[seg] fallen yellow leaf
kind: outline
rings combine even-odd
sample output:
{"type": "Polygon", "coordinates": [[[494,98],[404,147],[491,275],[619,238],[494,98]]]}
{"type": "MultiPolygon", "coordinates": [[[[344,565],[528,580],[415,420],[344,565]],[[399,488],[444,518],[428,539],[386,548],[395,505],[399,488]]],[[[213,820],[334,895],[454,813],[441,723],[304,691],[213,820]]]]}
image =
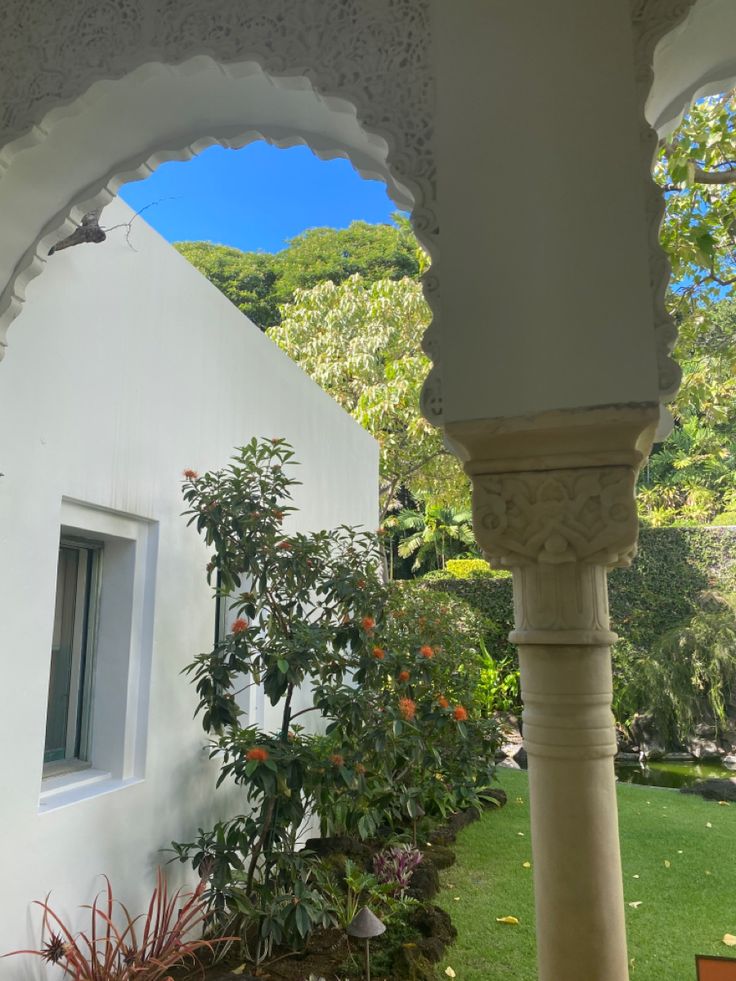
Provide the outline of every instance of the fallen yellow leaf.
{"type": "Polygon", "coordinates": [[[497,916],[496,921],[503,924],[512,925],[519,925],[520,921],[517,917],[508,915],[510,916],[498,917],[497,916]]]}
{"type": "Polygon", "coordinates": [[[455,978],[456,974],[452,967],[448,966],[445,971],[445,975],[451,978],[455,978]]]}
{"type": "Polygon", "coordinates": [[[531,867],[531,863],[527,861],[525,862],[524,862],[522,867],[526,869],[530,869],[531,867]]]}
{"type": "Polygon", "coordinates": [[[736,936],[727,933],[722,937],[722,942],[726,945],[732,947],[736,946],[736,936]]]}
{"type": "Polygon", "coordinates": [[[519,831],[517,834],[519,836],[524,836],[524,832],[519,831]]]}
{"type": "Polygon", "coordinates": [[[636,879],[638,879],[640,878],[639,874],[634,874],[632,877],[636,879]]]}
{"type": "Polygon", "coordinates": [[[642,901],[633,901],[628,903],[628,905],[632,908],[637,909],[642,903],[642,901]]]}
{"type": "Polygon", "coordinates": [[[670,861],[665,859],[664,861],[664,865],[666,868],[670,868],[671,867],[671,863],[670,861]]]}
{"type": "Polygon", "coordinates": [[[455,900],[453,901],[460,901],[460,896],[456,896],[452,898],[455,900]]]}
{"type": "Polygon", "coordinates": [[[707,822],[705,826],[708,828],[712,828],[712,824],[711,822],[707,822]]]}

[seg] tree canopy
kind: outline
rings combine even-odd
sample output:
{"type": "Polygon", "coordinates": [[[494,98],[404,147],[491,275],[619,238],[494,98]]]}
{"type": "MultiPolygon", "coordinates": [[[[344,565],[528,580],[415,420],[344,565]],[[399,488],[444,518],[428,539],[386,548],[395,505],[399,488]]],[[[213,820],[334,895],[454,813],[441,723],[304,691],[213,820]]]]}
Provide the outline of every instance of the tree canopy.
{"type": "Polygon", "coordinates": [[[227,246],[204,242],[181,242],[176,244],[177,250],[229,298],[243,313],[264,330],[281,322],[280,306],[291,302],[297,290],[304,290],[326,281],[338,284],[358,273],[368,282],[418,277],[426,260],[414,236],[408,219],[398,213],[393,216],[395,224],[372,224],[357,220],[345,229],[321,228],[310,229],[290,240],[286,248],[276,253],[246,252],[227,246]]]}
{"type": "Polygon", "coordinates": [[[736,393],[736,301],[730,298],[736,278],[736,97],[731,93],[697,102],[672,135],[662,142],[654,173],[666,194],[666,209],[660,237],[672,265],[672,280],[666,300],[680,331],[674,354],[683,369],[683,383],[672,405],[675,424],[672,434],[653,453],[640,482],[639,501],[643,520],[654,525],[716,521],[736,524],[736,405],[733,400],[736,393]]]}
{"type": "Polygon", "coordinates": [[[357,274],[338,285],[328,281],[307,290],[297,290],[292,304],[282,307],[282,322],[271,329],[268,335],[324,389],[377,439],[380,447],[381,519],[390,511],[400,487],[406,487],[415,498],[440,504],[467,501],[467,481],[454,457],[445,451],[440,433],[423,418],[419,409],[420,390],[431,365],[419,346],[431,318],[419,284],[409,279],[368,281],[357,274]]]}

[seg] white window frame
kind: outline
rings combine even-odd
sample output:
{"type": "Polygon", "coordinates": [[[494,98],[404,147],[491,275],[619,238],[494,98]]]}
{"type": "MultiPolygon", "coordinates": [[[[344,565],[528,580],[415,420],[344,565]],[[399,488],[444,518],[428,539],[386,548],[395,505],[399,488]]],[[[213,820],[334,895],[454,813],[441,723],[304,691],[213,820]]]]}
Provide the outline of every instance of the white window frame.
{"type": "Polygon", "coordinates": [[[89,718],[85,768],[43,776],[38,810],[43,813],[99,793],[104,793],[144,779],[145,771],[153,633],[153,610],[155,595],[155,571],[158,543],[158,523],[148,519],[65,498],[61,503],[61,539],[92,543],[103,549],[104,563],[100,577],[96,620],[94,665],[90,675],[89,718]]]}

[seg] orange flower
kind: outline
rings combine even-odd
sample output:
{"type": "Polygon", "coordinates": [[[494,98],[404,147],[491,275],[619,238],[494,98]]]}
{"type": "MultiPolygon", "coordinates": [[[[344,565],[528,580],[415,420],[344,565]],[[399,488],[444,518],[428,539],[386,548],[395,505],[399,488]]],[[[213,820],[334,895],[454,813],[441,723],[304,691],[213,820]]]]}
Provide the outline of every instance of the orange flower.
{"type": "Polygon", "coordinates": [[[410,677],[410,672],[406,670],[402,670],[397,677],[400,682],[407,682],[410,677]]]}
{"type": "Polygon", "coordinates": [[[373,630],[375,626],[375,619],[369,616],[364,616],[361,621],[363,628],[365,631],[369,632],[373,630]]]}
{"type": "Polygon", "coordinates": [[[447,698],[443,695],[439,695],[437,698],[437,702],[440,707],[444,709],[449,708],[449,702],[447,698]]]}
{"type": "Polygon", "coordinates": [[[407,721],[413,721],[416,713],[416,705],[414,701],[408,698],[401,698],[398,703],[399,710],[403,718],[407,721]]]}
{"type": "Polygon", "coordinates": [[[269,754],[266,749],[259,747],[255,747],[246,752],[246,759],[250,761],[264,762],[269,759],[269,754]]]}
{"type": "Polygon", "coordinates": [[[185,469],[183,472],[183,476],[188,480],[192,481],[196,480],[199,476],[198,472],[192,469],[185,469]]]}
{"type": "Polygon", "coordinates": [[[249,626],[248,620],[244,618],[237,618],[233,623],[231,629],[232,633],[235,635],[239,634],[247,630],[249,626]]]}
{"type": "Polygon", "coordinates": [[[453,716],[456,721],[461,722],[467,720],[468,714],[466,710],[461,704],[455,707],[453,712],[453,716]]]}
{"type": "Polygon", "coordinates": [[[272,513],[275,518],[279,522],[283,520],[284,515],[283,511],[278,510],[274,510],[272,513]]]}
{"type": "Polygon", "coordinates": [[[329,759],[332,765],[337,768],[344,766],[344,757],[339,754],[332,754],[329,759]]]}
{"type": "Polygon", "coordinates": [[[380,647],[376,646],[373,649],[372,653],[374,657],[379,660],[383,660],[385,656],[385,650],[380,647]]]}
{"type": "Polygon", "coordinates": [[[282,540],[276,546],[278,549],[285,550],[291,549],[291,543],[286,540],[282,540]]]}
{"type": "Polygon", "coordinates": [[[433,658],[435,653],[432,647],[428,645],[422,645],[419,652],[423,658],[429,659],[433,658]]]}

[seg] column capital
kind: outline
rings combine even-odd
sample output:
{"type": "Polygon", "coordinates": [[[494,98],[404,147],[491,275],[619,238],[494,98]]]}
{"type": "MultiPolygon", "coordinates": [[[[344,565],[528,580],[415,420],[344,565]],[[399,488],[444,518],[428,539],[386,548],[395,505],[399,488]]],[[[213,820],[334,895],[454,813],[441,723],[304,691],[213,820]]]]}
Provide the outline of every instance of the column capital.
{"type": "Polygon", "coordinates": [[[534,417],[447,425],[447,435],[472,480],[474,527],[479,544],[491,564],[504,568],[518,568],[531,565],[593,564],[609,568],[629,565],[635,554],[638,530],[634,491],[638,470],[649,452],[658,417],[657,407],[645,405],[545,413],[534,417]]]}

